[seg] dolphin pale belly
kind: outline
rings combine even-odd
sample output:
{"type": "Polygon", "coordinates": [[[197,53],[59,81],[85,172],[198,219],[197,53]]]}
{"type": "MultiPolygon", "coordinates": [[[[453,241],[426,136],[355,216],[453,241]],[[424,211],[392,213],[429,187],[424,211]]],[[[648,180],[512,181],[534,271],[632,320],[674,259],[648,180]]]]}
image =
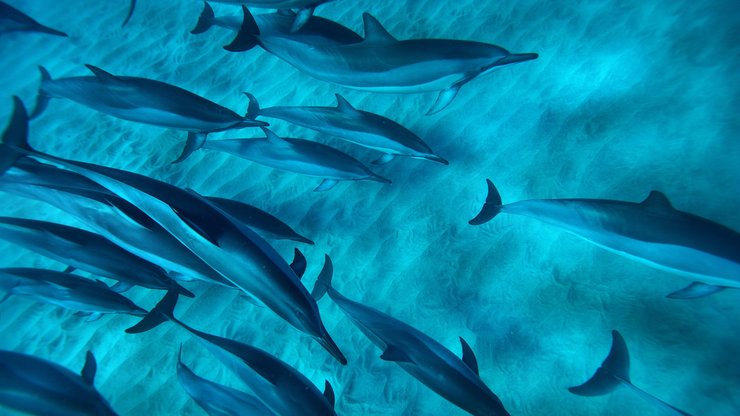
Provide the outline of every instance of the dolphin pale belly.
{"type": "Polygon", "coordinates": [[[487,387],[479,377],[477,359],[466,341],[460,338],[463,352],[462,359],[422,332],[377,310],[346,298],[332,287],[331,283],[333,271],[331,260],[326,255],[326,264],[318,278],[312,294],[318,300],[326,293],[367,337],[383,351],[380,358],[386,361],[394,362],[411,375],[431,389],[455,405],[476,416],[508,416],[509,414],[498,397],[487,387]]]}
{"type": "Polygon", "coordinates": [[[251,36],[266,50],[303,72],[317,79],[364,91],[395,93],[414,93],[439,91],[438,98],[427,114],[439,112],[450,104],[461,87],[478,76],[505,65],[536,59],[538,55],[534,53],[514,54],[498,46],[479,42],[441,39],[425,39],[397,40],[385,30],[375,18],[365,12],[363,16],[366,38],[360,43],[345,45],[314,45],[307,47],[304,43],[287,37],[263,35],[253,20],[246,19],[230,50],[236,50],[240,44],[246,45],[245,49],[252,45],[246,40],[251,36]]]}
{"type": "Polygon", "coordinates": [[[65,37],[69,36],[65,33],[48,27],[41,24],[26,14],[4,2],[0,1],[0,34],[12,32],[34,32],[43,33],[65,37]]]}
{"type": "Polygon", "coordinates": [[[653,190],[646,199],[639,203],[594,199],[568,199],[526,200],[504,205],[497,190],[491,181],[487,180],[488,194],[481,212],[469,223],[475,225],[485,224],[500,213],[521,215],[535,218],[576,235],[608,250],[656,268],[696,280],[691,285],[668,296],[674,298],[694,298],[708,295],[728,287],[740,289],[740,234],[722,225],[695,215],[676,210],[665,195],[653,190]]]}

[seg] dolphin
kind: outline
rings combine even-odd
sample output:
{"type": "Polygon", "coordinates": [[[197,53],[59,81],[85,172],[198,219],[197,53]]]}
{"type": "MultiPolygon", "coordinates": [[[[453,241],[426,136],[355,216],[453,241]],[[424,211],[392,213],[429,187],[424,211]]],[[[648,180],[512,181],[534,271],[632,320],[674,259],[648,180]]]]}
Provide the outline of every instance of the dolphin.
{"type": "Polygon", "coordinates": [[[655,268],[695,280],[688,287],[669,294],[670,298],[688,299],[710,295],[726,288],[740,288],[740,234],[722,225],[701,217],[675,209],[667,197],[659,191],[652,191],[646,199],[639,203],[596,199],[562,199],[526,200],[504,205],[497,189],[491,181],[487,179],[488,193],[485,204],[478,215],[468,223],[475,225],[485,224],[499,214],[504,213],[533,217],[559,228],[615,253],[655,268]]]}
{"type": "Polygon", "coordinates": [[[51,28],[43,25],[24,13],[2,1],[0,1],[0,34],[11,32],[33,32],[44,33],[64,37],[69,37],[66,33],[51,28]]]}
{"type": "Polygon", "coordinates": [[[463,354],[461,359],[443,346],[425,334],[414,328],[377,310],[346,298],[332,287],[331,283],[333,271],[331,260],[326,255],[326,264],[315,284],[312,295],[318,300],[326,293],[367,337],[383,351],[381,359],[396,363],[408,373],[444,398],[469,413],[481,416],[509,416],[501,401],[483,382],[479,376],[477,360],[472,350],[464,339],[460,337],[463,354]]]}
{"type": "Polygon", "coordinates": [[[41,83],[37,98],[37,104],[30,118],[35,118],[43,112],[52,98],[66,98],[103,113],[119,118],[188,132],[185,154],[200,146],[205,140],[208,133],[228,130],[267,125],[266,123],[240,116],[234,112],[211,101],[176,86],[147,78],[113,75],[88,63],[87,67],[94,75],[54,79],[45,68],[39,67],[41,74],[41,83]]]}
{"type": "MultiPolygon", "coordinates": [[[[253,16],[247,14],[246,19],[254,19],[261,33],[292,37],[308,44],[346,44],[362,42],[363,38],[352,30],[341,24],[328,19],[312,15],[299,30],[291,33],[292,25],[296,18],[296,13],[290,10],[283,9],[274,13],[260,14],[253,16]]],[[[245,17],[233,16],[221,16],[217,17],[208,2],[204,2],[204,8],[191,34],[199,34],[207,31],[214,26],[220,27],[238,32],[242,26],[245,17]]],[[[242,8],[248,13],[248,9],[242,8]]]]}
{"type": "Polygon", "coordinates": [[[436,155],[424,141],[415,134],[401,125],[387,118],[377,114],[355,109],[341,94],[336,94],[337,107],[315,107],[305,106],[297,107],[281,106],[261,109],[257,100],[252,94],[246,93],[250,101],[248,112],[248,117],[255,118],[259,116],[279,119],[354,143],[366,147],[383,152],[383,156],[373,163],[380,164],[388,163],[396,156],[402,156],[433,161],[447,165],[448,161],[436,155]]]}
{"type": "Polygon", "coordinates": [[[359,161],[351,156],[338,150],[323,144],[303,139],[280,137],[268,129],[264,128],[265,138],[243,139],[227,139],[205,142],[202,148],[229,153],[265,166],[301,174],[323,178],[322,182],[313,191],[325,191],[331,189],[340,181],[349,181],[368,180],[389,184],[390,180],[375,174],[359,161]]]}
{"type": "Polygon", "coordinates": [[[207,264],[248,295],[252,295],[298,330],[312,337],[342,364],[346,364],[346,359],[336,345],[323,324],[316,303],[302,284],[298,275],[269,243],[229,214],[193,191],[183,189],[143,175],[97,165],[63,159],[33,150],[27,140],[27,119],[24,105],[18,97],[14,97],[14,112],[0,148],[0,175],[25,154],[51,161],[86,177],[126,200],[149,216],[207,264]]]}
{"type": "Polygon", "coordinates": [[[86,355],[86,360],[80,375],[74,373],[68,369],[57,364],[31,355],[0,349],[0,405],[29,414],[44,416],[48,415],[67,416],[115,416],[116,414],[109,404],[95,388],[93,384],[97,366],[94,356],[89,350],[86,355]]]}
{"type": "Polygon", "coordinates": [[[362,42],[345,45],[308,45],[292,38],[262,34],[253,19],[246,19],[238,35],[226,49],[234,51],[248,50],[256,43],[269,52],[303,72],[317,79],[349,88],[366,91],[388,93],[415,93],[439,91],[438,98],[426,114],[434,114],[446,108],[453,100],[462,86],[481,75],[503,66],[535,59],[539,56],[535,53],[514,54],[499,46],[480,42],[442,39],[424,39],[396,40],[371,14],[363,13],[365,37],[362,42]]]}
{"type": "Polygon", "coordinates": [[[42,255],[102,277],[118,280],[119,284],[113,288],[121,293],[132,285],[136,285],[154,289],[164,289],[175,288],[181,293],[190,297],[194,295],[168,277],[163,269],[126,251],[100,235],[74,227],[38,220],[8,217],[0,217],[0,239],[17,244],[42,255]]]}
{"type": "Polygon", "coordinates": [[[196,375],[187,365],[182,362],[182,346],[178,355],[177,374],[179,383],[191,398],[207,413],[211,416],[279,416],[252,395],[211,381],[196,375]]]}
{"type": "Polygon", "coordinates": [[[79,311],[79,315],[89,315],[88,321],[95,320],[103,314],[113,313],[120,314],[128,314],[136,316],[143,316],[148,312],[127,298],[112,290],[104,282],[90,280],[73,274],[51,270],[32,268],[0,268],[0,287],[7,291],[6,298],[12,295],[25,295],[40,301],[79,311]]]}
{"type": "Polygon", "coordinates": [[[334,393],[330,383],[326,381],[324,395],[319,391],[305,376],[286,363],[274,356],[253,346],[200,331],[182,322],[174,316],[174,309],[177,302],[178,294],[170,290],[157,305],[136,325],[126,330],[127,333],[138,333],[145,332],[168,320],[176,324],[194,336],[250,388],[259,400],[276,414],[288,416],[293,415],[336,415],[334,408],[334,393]]]}
{"type": "Polygon", "coordinates": [[[630,380],[629,372],[630,366],[630,361],[628,349],[624,339],[618,331],[612,330],[612,344],[610,352],[602,364],[591,378],[581,385],[568,388],[571,393],[582,396],[598,396],[606,394],[621,386],[626,386],[643,398],[671,414],[690,416],[690,414],[671,405],[637,387],[630,380]]]}

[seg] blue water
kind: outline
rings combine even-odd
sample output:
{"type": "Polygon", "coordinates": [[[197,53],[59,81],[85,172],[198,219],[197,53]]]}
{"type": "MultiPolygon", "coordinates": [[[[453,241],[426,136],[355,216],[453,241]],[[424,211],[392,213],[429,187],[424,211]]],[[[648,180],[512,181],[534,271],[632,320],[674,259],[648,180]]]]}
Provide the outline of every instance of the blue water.
{"type": "MultiPolygon", "coordinates": [[[[136,171],[207,194],[239,199],[273,212],[317,244],[303,248],[309,264],[304,282],[311,287],[327,252],[335,262],[335,286],[344,294],[415,326],[459,354],[458,336],[464,336],[477,354],[481,376],[513,415],[649,415],[662,413],[626,389],[590,399],[570,394],[565,388],[586,381],[608,353],[611,329],[619,329],[631,350],[633,383],[694,415],[740,415],[740,337],[737,330],[738,292],[730,290],[691,302],[664,298],[689,281],[615,255],[527,217],[502,216],[479,228],[467,224],[485,200],[485,177],[495,181],[505,200],[580,197],[641,201],[653,188],[665,192],[676,207],[740,230],[740,75],[740,11],[736,2],[683,0],[559,2],[532,0],[512,2],[457,0],[337,0],[317,12],[361,32],[361,11],[371,11],[398,39],[435,37],[487,41],[517,52],[539,52],[539,60],[497,70],[466,85],[450,107],[436,116],[423,116],[436,95],[374,95],[341,88],[309,78],[261,49],[232,55],[221,48],[232,36],[221,28],[196,37],[189,34],[202,6],[197,0],[141,0],[131,23],[122,29],[128,1],[50,0],[8,1],[44,23],[71,34],[69,40],[36,34],[11,34],[0,37],[0,120],[8,120],[13,93],[32,103],[38,86],[37,65],[44,65],[55,77],[87,75],[84,63],[94,64],[116,74],[142,76],[176,84],[240,112],[246,104],[241,91],[252,91],[264,105],[332,105],[338,91],[358,108],[388,116],[418,133],[450,166],[405,158],[374,169],[394,182],[390,185],[368,182],[342,183],[327,193],[311,193],[318,180],[272,169],[216,152],[200,151],[178,166],[169,165],[183,147],[183,133],[115,119],[65,100],[54,100],[45,114],[31,124],[31,141],[38,148],[57,155],[136,171]]],[[[13,296],[0,305],[0,348],[38,355],[73,369],[81,368],[86,349],[98,356],[97,388],[122,415],[204,414],[178,385],[175,375],[176,349],[184,342],[186,362],[201,375],[236,388],[244,387],[185,332],[169,324],[137,337],[122,332],[137,321],[131,316],[109,316],[91,324],[56,307],[13,296]]],[[[261,347],[296,367],[320,388],[328,378],[336,390],[339,415],[455,415],[463,413],[391,363],[378,359],[380,353],[327,298],[319,303],[326,326],[351,362],[341,368],[321,347],[267,311],[243,301],[232,292],[193,283],[197,298],[181,300],[176,315],[195,327],[261,347]]],[[[54,208],[3,193],[0,213],[80,225],[54,208]]],[[[275,121],[276,132],[328,143],[369,163],[377,153],[275,121]]],[[[1,266],[65,267],[23,249],[0,242],[1,266]]],[[[140,305],[151,308],[162,294],[135,288],[129,294],[140,305]]],[[[213,135],[217,137],[255,137],[258,133],[247,130],[213,135]]],[[[287,259],[294,245],[280,241],[274,244],[287,259]]],[[[219,14],[237,14],[237,8],[214,6],[219,14]]]]}

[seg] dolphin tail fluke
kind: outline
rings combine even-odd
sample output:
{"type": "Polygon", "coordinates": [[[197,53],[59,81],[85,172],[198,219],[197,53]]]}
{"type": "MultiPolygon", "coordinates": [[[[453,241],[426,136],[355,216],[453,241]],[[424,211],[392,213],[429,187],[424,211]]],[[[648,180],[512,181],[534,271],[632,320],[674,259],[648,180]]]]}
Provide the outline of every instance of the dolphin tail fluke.
{"type": "Polygon", "coordinates": [[[667,295],[668,298],[675,299],[694,299],[712,295],[728,288],[724,286],[718,286],[706,284],[698,282],[694,282],[686,287],[673,292],[667,295]]]}
{"type": "Polygon", "coordinates": [[[131,0],[128,13],[121,27],[125,27],[131,19],[136,7],[137,0],[131,0]]]}
{"type": "Polygon", "coordinates": [[[259,44],[257,36],[260,34],[259,28],[253,16],[246,6],[242,5],[243,15],[243,22],[236,36],[232,42],[224,47],[225,50],[232,52],[241,52],[250,50],[259,44]]]}
{"type": "Polygon", "coordinates": [[[499,193],[495,186],[490,179],[486,179],[488,188],[488,191],[485,203],[481,210],[476,217],[470,220],[468,224],[475,225],[480,225],[489,221],[501,212],[503,206],[501,198],[499,193]]]}
{"type": "Polygon", "coordinates": [[[137,324],[125,330],[125,332],[130,334],[146,332],[156,327],[167,320],[175,320],[174,315],[174,311],[179,295],[177,291],[171,288],[167,293],[153,309],[137,324]]]}
{"type": "Polygon", "coordinates": [[[245,96],[247,96],[248,100],[248,104],[247,111],[244,118],[255,119],[260,115],[260,106],[258,101],[256,97],[252,94],[248,92],[244,92],[245,96]]]}
{"type": "Polygon", "coordinates": [[[176,164],[181,162],[185,160],[195,151],[203,147],[206,141],[207,137],[207,133],[202,133],[188,132],[187,140],[182,152],[178,158],[170,163],[176,164]]]}
{"type": "Polygon", "coordinates": [[[325,262],[323,267],[314,285],[314,287],[311,293],[312,297],[318,302],[328,290],[331,286],[332,288],[331,283],[333,275],[333,264],[329,256],[325,254],[325,262]]]}
{"type": "Polygon", "coordinates": [[[291,26],[290,33],[294,33],[301,29],[308,21],[312,16],[314,12],[315,7],[311,6],[299,10],[291,26]]]}
{"type": "Polygon", "coordinates": [[[590,379],[581,385],[568,388],[571,393],[583,396],[597,396],[607,394],[623,384],[630,384],[629,371],[630,364],[629,353],[625,341],[618,331],[612,330],[612,345],[609,354],[603,362],[601,366],[590,379]]]}
{"type": "Polygon", "coordinates": [[[200,15],[195,27],[191,30],[190,34],[200,34],[205,32],[209,30],[213,25],[215,17],[214,11],[208,2],[204,2],[204,7],[200,15]]]}
{"type": "Polygon", "coordinates": [[[52,97],[44,91],[44,85],[48,82],[52,80],[51,76],[47,69],[42,66],[38,67],[40,74],[41,80],[39,88],[37,95],[36,102],[34,109],[30,116],[30,119],[34,119],[43,113],[52,97]]]}
{"type": "Polygon", "coordinates": [[[11,119],[0,140],[0,175],[8,169],[19,159],[24,156],[23,150],[33,151],[28,142],[28,115],[25,106],[19,97],[13,96],[14,107],[11,119]]]}

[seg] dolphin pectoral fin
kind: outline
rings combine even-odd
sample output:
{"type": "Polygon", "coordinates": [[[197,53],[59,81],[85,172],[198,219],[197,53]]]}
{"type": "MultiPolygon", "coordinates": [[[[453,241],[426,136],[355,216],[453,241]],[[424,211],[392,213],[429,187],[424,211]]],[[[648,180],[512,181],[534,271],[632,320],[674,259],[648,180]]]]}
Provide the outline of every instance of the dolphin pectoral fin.
{"type": "Polygon", "coordinates": [[[571,393],[583,396],[596,396],[606,394],[612,391],[623,383],[629,383],[629,369],[630,365],[629,354],[625,341],[618,331],[612,330],[612,345],[608,355],[592,377],[581,385],[567,388],[571,393]]]}
{"type": "Polygon", "coordinates": [[[123,293],[129,290],[133,287],[133,285],[129,283],[121,281],[118,282],[109,288],[116,293],[123,293]]]}
{"type": "Polygon", "coordinates": [[[122,27],[125,27],[132,17],[133,13],[134,13],[137,1],[138,0],[131,0],[128,13],[123,23],[122,22],[122,27]]]}
{"type": "Polygon", "coordinates": [[[477,359],[468,343],[461,337],[459,337],[461,343],[462,349],[462,359],[465,364],[477,375],[479,375],[479,371],[477,359]]]}
{"type": "Polygon", "coordinates": [[[204,7],[200,15],[195,27],[189,32],[192,34],[199,34],[203,33],[207,31],[212,27],[215,16],[213,9],[207,1],[204,1],[204,7]]]}
{"type": "Polygon", "coordinates": [[[250,50],[259,44],[258,37],[257,37],[260,33],[259,28],[253,16],[246,6],[242,4],[243,18],[242,24],[236,36],[229,45],[224,46],[224,49],[231,52],[241,52],[250,50]]]}
{"type": "Polygon", "coordinates": [[[97,365],[96,360],[94,356],[91,351],[87,351],[86,356],[85,362],[80,374],[82,378],[85,383],[91,386],[94,384],[94,380],[96,373],[97,369],[97,365]]]}
{"type": "Polygon", "coordinates": [[[124,81],[118,77],[100,68],[90,64],[85,64],[86,67],[95,75],[97,79],[106,83],[119,83],[124,81]]]}
{"type": "Polygon", "coordinates": [[[0,300],[0,304],[4,303],[6,300],[10,298],[10,297],[13,293],[12,289],[8,289],[10,290],[7,290],[4,296],[0,300]]]}
{"type": "Polygon", "coordinates": [[[306,7],[299,10],[295,17],[290,29],[290,33],[294,33],[301,29],[308,21],[314,13],[315,7],[311,6],[312,7],[306,7]]]}
{"type": "Polygon", "coordinates": [[[299,279],[303,277],[307,266],[307,261],[305,257],[301,251],[297,247],[294,250],[294,258],[290,265],[291,269],[295,272],[299,279]]]}
{"type": "Polygon", "coordinates": [[[374,16],[369,13],[363,13],[364,37],[364,42],[377,43],[385,43],[398,42],[383,26],[374,16]]]}
{"type": "Polygon", "coordinates": [[[327,191],[333,188],[338,182],[337,180],[329,179],[325,179],[312,191],[316,192],[320,192],[327,191]]]}
{"type": "Polygon", "coordinates": [[[335,394],[333,389],[329,381],[325,379],[325,388],[323,394],[324,396],[331,406],[333,409],[335,406],[335,394]]]}
{"type": "Polygon", "coordinates": [[[382,354],[380,358],[386,361],[397,362],[404,362],[413,363],[412,359],[402,350],[394,346],[389,345],[382,354]]]}
{"type": "Polygon", "coordinates": [[[440,92],[436,100],[432,107],[427,111],[426,115],[432,115],[437,113],[441,111],[447,107],[454,99],[458,93],[461,85],[456,84],[440,92]]]}
{"type": "Polygon", "coordinates": [[[395,156],[391,154],[385,154],[380,157],[374,161],[372,163],[376,165],[383,165],[388,163],[392,161],[393,160],[395,156]]]}
{"type": "Polygon", "coordinates": [[[189,132],[187,138],[185,146],[182,152],[178,158],[170,164],[176,164],[181,162],[188,158],[193,152],[203,147],[207,139],[207,133],[203,133],[189,132]]]}
{"type": "Polygon", "coordinates": [[[480,225],[489,221],[501,212],[502,207],[503,207],[501,198],[499,193],[495,186],[490,179],[486,179],[488,188],[488,191],[485,203],[476,217],[469,221],[469,224],[474,225],[480,225]]]}
{"type": "Polygon", "coordinates": [[[705,284],[700,282],[694,282],[686,287],[668,294],[667,297],[673,299],[693,299],[708,296],[720,292],[728,288],[725,286],[721,286],[705,284]]]}
{"type": "Polygon", "coordinates": [[[91,313],[87,318],[85,321],[86,322],[93,322],[99,320],[104,315],[101,313],[97,313],[91,313]]]}
{"type": "Polygon", "coordinates": [[[72,266],[68,266],[63,272],[64,273],[71,273],[78,269],[72,266]]]}

